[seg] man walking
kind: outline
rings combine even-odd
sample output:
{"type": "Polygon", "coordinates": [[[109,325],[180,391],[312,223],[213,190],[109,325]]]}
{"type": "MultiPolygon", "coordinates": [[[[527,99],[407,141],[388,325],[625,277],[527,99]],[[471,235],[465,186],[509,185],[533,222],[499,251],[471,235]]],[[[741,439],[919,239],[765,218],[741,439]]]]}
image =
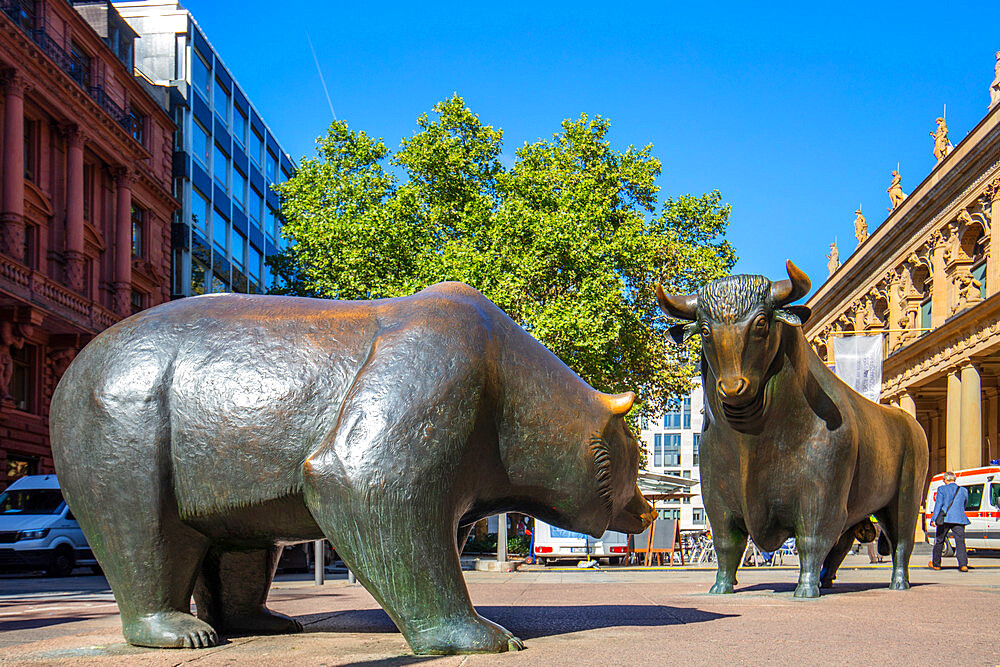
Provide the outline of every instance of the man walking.
{"type": "Polygon", "coordinates": [[[944,484],[937,489],[931,524],[937,529],[931,560],[929,567],[935,570],[941,570],[941,558],[947,534],[951,532],[954,538],[956,555],[960,572],[968,572],[968,562],[965,541],[965,528],[970,522],[965,513],[965,508],[968,497],[968,490],[956,484],[956,476],[954,472],[948,471],[943,474],[944,484]]]}

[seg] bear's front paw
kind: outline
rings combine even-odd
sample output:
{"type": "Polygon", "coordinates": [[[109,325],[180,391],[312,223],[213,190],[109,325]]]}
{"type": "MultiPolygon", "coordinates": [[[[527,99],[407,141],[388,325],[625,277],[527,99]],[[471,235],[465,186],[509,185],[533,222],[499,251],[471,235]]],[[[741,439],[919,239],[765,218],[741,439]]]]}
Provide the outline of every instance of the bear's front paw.
{"type": "Polygon", "coordinates": [[[478,615],[470,618],[448,619],[435,627],[413,633],[403,631],[415,655],[427,655],[482,653],[494,653],[521,650],[525,647],[522,641],[504,628],[478,615]]]}

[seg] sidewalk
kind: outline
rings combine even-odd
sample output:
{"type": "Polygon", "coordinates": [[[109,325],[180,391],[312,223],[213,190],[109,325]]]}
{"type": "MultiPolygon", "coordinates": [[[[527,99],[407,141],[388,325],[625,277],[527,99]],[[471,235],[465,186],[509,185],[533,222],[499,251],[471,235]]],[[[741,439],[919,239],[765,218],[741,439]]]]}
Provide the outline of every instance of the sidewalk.
{"type": "MultiPolygon", "coordinates": [[[[670,662],[784,664],[940,664],[939,637],[945,632],[953,649],[949,656],[956,664],[997,664],[1000,660],[1000,628],[996,625],[1000,559],[989,559],[969,573],[959,573],[952,558],[941,572],[914,566],[910,592],[888,591],[889,567],[858,564],[842,571],[835,588],[816,601],[792,598],[798,572],[790,568],[743,568],[735,596],[708,595],[715,568],[669,568],[641,571],[607,568],[599,570],[537,570],[508,573],[466,572],[469,589],[479,612],[525,639],[526,651],[500,656],[452,656],[426,659],[413,657],[389,619],[362,587],[338,579],[318,588],[309,581],[276,581],[268,606],[300,618],[306,633],[289,636],[232,638],[223,646],[202,650],[155,650],[127,646],[121,636],[117,610],[108,589],[70,596],[6,595],[0,601],[0,664],[67,664],[176,665],[196,661],[199,665],[356,664],[410,664],[427,660],[441,665],[512,664],[664,664],[670,662]]],[[[924,565],[922,556],[914,555],[914,564],[924,565]]]]}

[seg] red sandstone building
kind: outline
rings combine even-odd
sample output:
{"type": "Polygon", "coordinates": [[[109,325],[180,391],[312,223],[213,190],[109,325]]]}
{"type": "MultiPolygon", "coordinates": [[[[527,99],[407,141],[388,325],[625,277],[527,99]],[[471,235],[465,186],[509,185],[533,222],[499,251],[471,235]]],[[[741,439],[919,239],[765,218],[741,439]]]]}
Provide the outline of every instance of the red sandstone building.
{"type": "Polygon", "coordinates": [[[0,0],[0,239],[0,490],[20,475],[54,471],[48,441],[48,407],[55,384],[73,357],[94,335],[131,313],[170,299],[170,220],[178,205],[170,190],[174,124],[153,96],[167,93],[134,76],[132,57],[134,33],[108,2],[67,2],[63,0],[0,0]]]}

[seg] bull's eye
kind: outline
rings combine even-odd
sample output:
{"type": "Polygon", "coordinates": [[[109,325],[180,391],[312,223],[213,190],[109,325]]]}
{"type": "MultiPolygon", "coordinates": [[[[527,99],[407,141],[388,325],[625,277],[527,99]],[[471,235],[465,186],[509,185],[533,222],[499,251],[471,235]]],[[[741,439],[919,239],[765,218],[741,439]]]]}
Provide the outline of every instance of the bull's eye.
{"type": "Polygon", "coordinates": [[[706,339],[710,338],[711,334],[711,329],[707,324],[703,324],[700,331],[702,338],[706,339]]]}
{"type": "Polygon", "coordinates": [[[768,330],[768,319],[764,314],[760,314],[755,320],[753,324],[753,329],[755,334],[762,336],[766,335],[768,330]]]}

